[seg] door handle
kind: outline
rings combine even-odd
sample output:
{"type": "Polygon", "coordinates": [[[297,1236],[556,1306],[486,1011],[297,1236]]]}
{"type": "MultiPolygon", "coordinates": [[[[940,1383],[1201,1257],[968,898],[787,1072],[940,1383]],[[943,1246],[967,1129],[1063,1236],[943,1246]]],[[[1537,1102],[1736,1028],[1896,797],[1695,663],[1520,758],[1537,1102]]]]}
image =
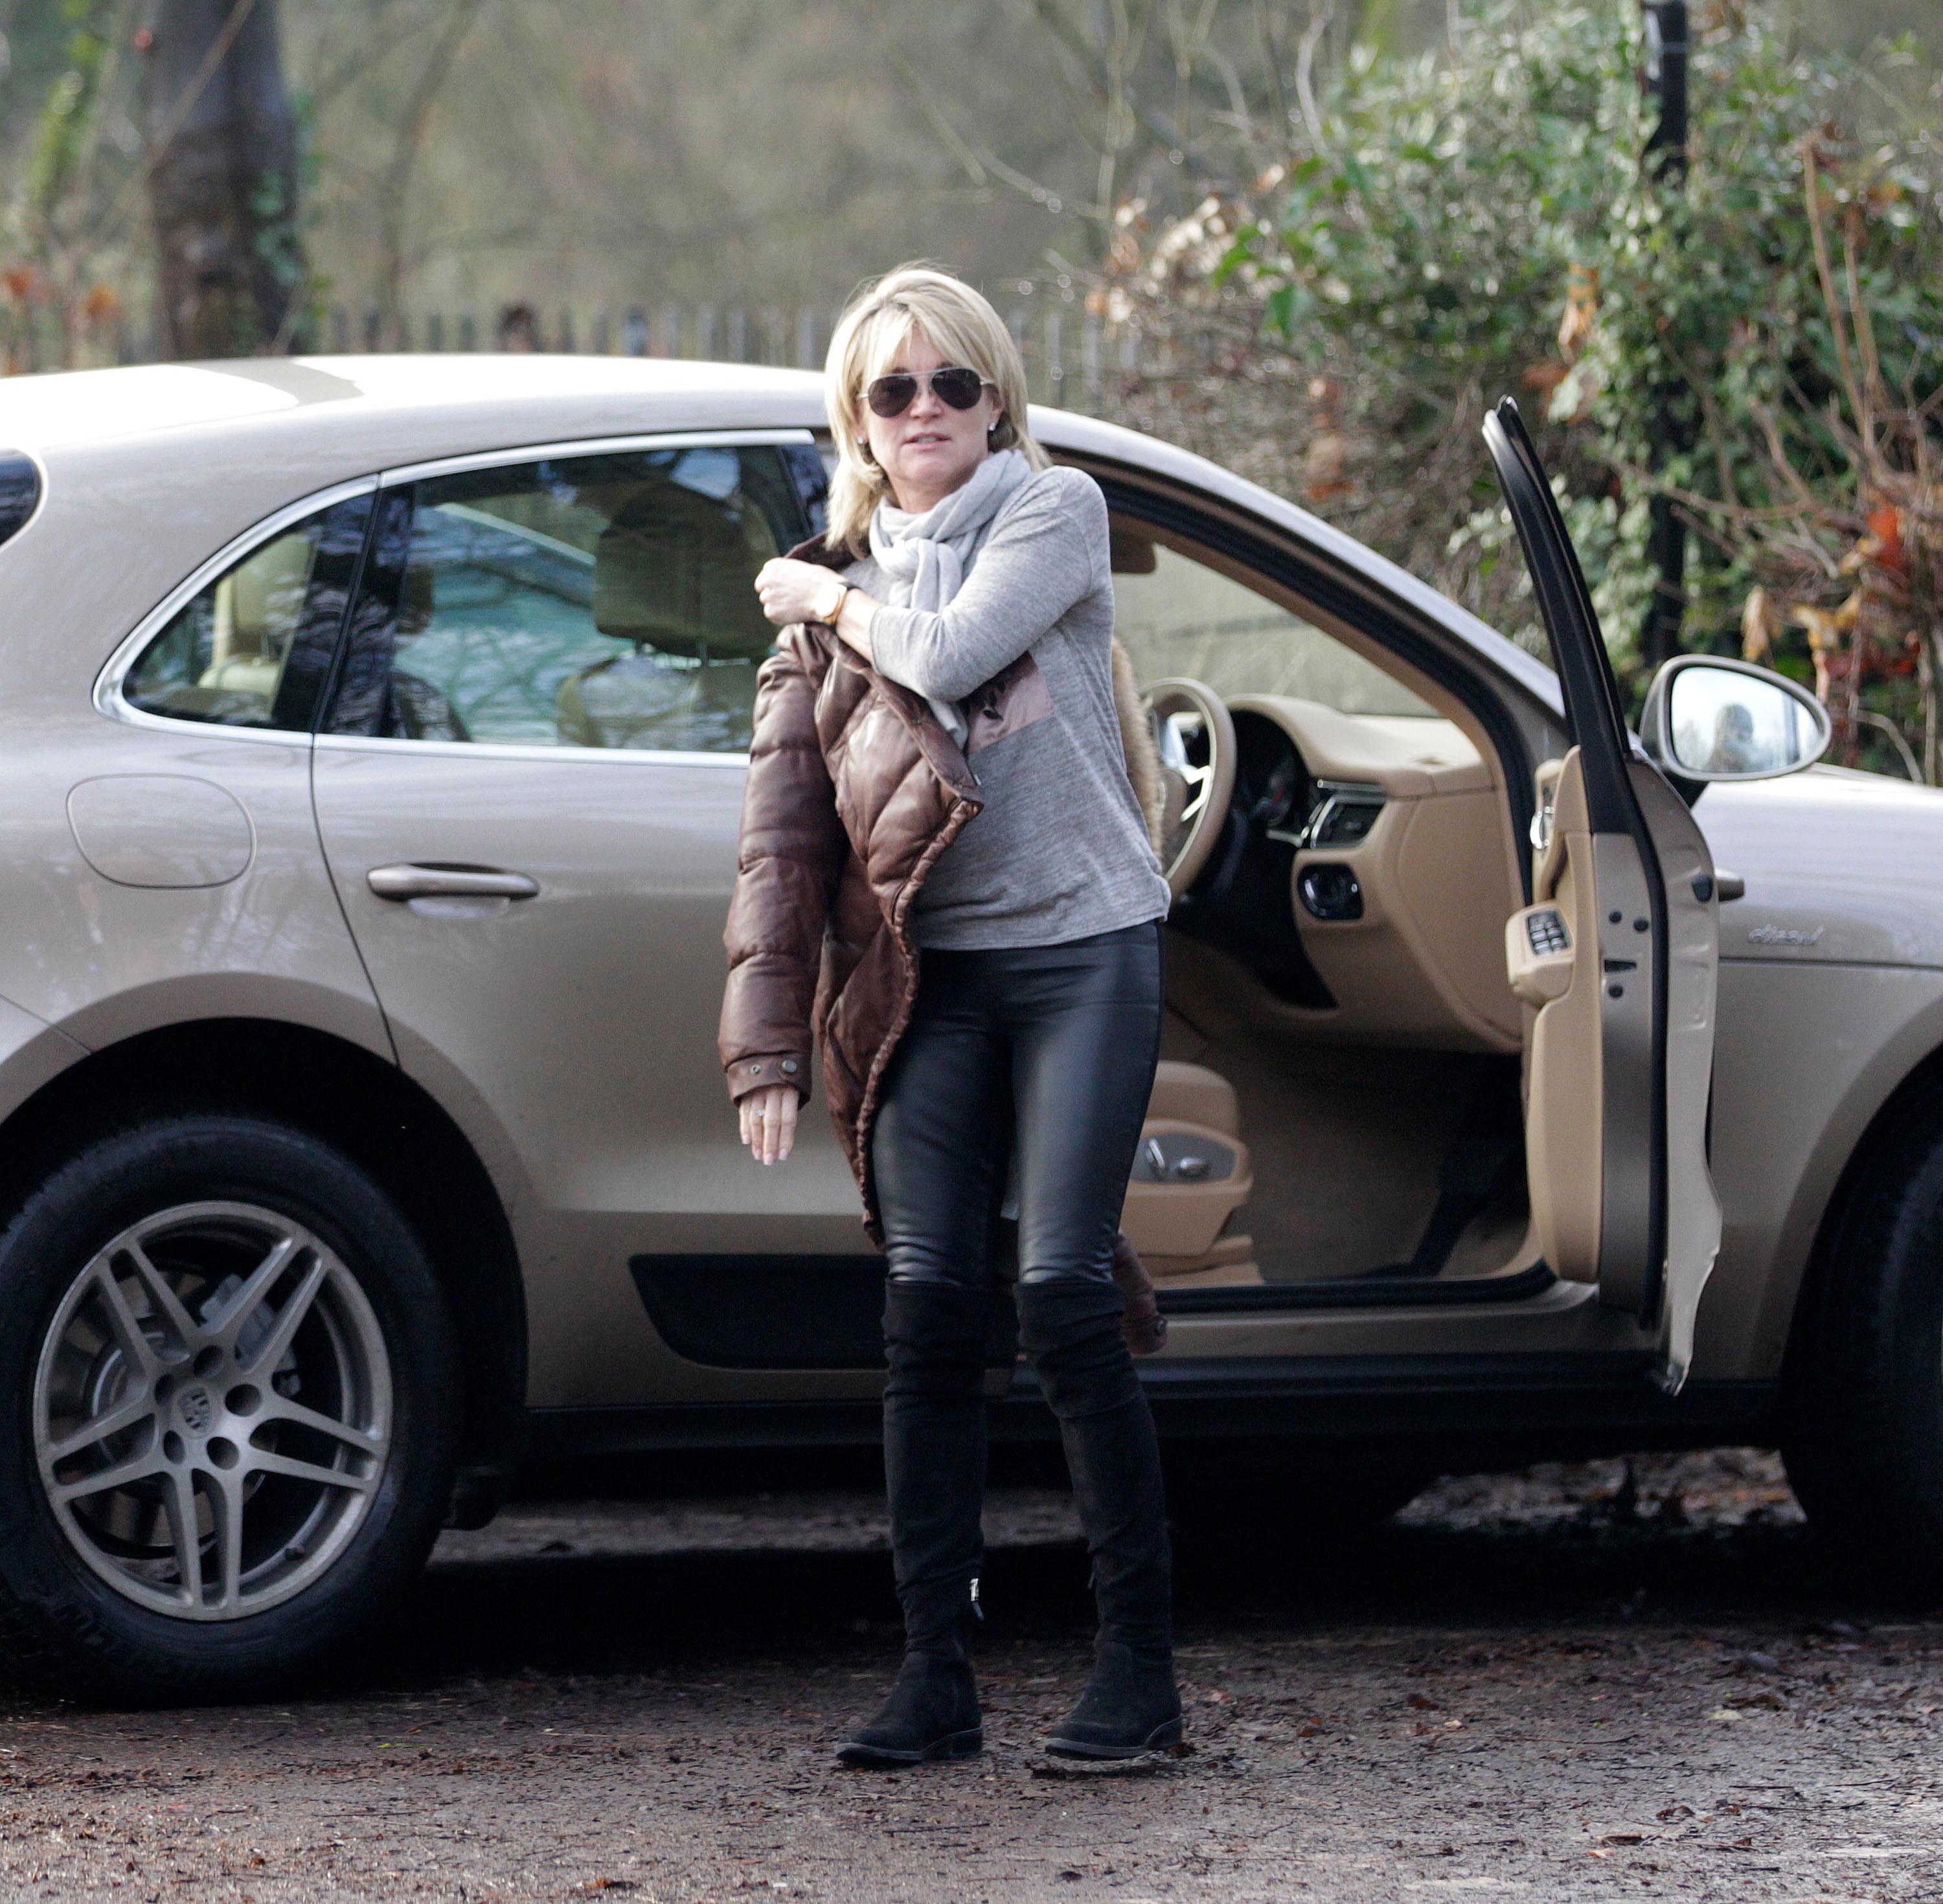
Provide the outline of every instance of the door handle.
{"type": "Polygon", "coordinates": [[[523,899],[536,896],[540,889],[537,882],[526,875],[495,869],[469,866],[431,865],[405,863],[378,867],[367,873],[367,884],[375,895],[385,900],[402,901],[428,896],[455,896],[523,899]]]}

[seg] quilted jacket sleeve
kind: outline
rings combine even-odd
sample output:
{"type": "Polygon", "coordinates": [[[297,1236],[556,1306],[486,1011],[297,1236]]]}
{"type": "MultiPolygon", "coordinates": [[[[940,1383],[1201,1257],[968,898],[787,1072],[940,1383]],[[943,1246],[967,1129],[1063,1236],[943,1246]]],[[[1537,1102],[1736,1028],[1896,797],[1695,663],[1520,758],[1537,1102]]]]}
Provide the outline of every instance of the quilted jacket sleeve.
{"type": "Polygon", "coordinates": [[[738,874],[724,937],[729,969],[720,1018],[718,1047],[732,1100],[772,1084],[790,1083],[807,1098],[810,1087],[812,1010],[828,909],[849,849],[815,719],[818,686],[827,662],[811,636],[792,627],[759,673],[750,757],[741,820],[738,874]]]}

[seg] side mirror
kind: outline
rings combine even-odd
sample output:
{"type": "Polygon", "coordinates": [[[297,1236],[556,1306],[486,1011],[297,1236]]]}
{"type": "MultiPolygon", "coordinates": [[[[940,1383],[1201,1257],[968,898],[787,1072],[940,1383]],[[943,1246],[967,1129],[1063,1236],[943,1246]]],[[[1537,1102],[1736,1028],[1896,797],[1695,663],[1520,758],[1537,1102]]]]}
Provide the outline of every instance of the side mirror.
{"type": "Polygon", "coordinates": [[[1649,756],[1675,780],[1699,785],[1773,778],[1798,771],[1819,760],[1830,744],[1833,729],[1826,709],[1808,692],[1771,671],[1739,660],[1697,655],[1675,657],[1661,668],[1650,686],[1641,721],[1640,739],[1649,756]]]}

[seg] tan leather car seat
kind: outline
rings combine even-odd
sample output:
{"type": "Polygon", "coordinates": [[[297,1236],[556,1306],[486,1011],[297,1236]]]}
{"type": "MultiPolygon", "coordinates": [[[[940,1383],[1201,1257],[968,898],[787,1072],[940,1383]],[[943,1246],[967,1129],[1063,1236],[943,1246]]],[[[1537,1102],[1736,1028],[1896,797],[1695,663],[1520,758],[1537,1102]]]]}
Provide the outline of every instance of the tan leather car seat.
{"type": "Polygon", "coordinates": [[[595,542],[591,613],[600,634],[632,643],[637,653],[603,660],[569,677],[559,692],[556,708],[560,739],[566,745],[721,749],[744,745],[757,667],[772,646],[775,632],[763,614],[752,585],[762,563],[780,552],[767,521],[754,505],[715,499],[669,480],[637,492],[619,512],[595,542]]]}
{"type": "Polygon", "coordinates": [[[1203,1126],[1232,1138],[1240,1136],[1239,1104],[1233,1086],[1219,1073],[1202,1065],[1163,1059],[1158,1064],[1148,1113],[1149,1119],[1165,1119],[1203,1126]]]}
{"type": "Polygon", "coordinates": [[[214,591],[211,657],[198,683],[201,688],[260,696],[267,708],[274,702],[284,662],[306,597],[315,546],[313,537],[304,529],[278,537],[219,581],[214,591]]]}
{"type": "Polygon", "coordinates": [[[1260,1283],[1251,1237],[1223,1232],[1252,1190],[1251,1168],[1234,1087],[1225,1077],[1205,1066],[1165,1059],[1159,1065],[1122,1222],[1156,1282],[1176,1287],[1260,1283]]]}

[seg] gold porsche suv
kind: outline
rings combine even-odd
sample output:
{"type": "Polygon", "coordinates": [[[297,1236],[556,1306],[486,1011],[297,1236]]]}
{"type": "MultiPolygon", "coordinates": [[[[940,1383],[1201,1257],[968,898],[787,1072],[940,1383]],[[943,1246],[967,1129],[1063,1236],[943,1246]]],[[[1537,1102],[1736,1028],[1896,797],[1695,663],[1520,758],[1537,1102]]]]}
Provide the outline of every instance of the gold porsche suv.
{"type": "MultiPolygon", "coordinates": [[[[528,1463],[875,1439],[881,1274],[834,1138],[815,1113],[786,1167],[749,1169],[723,1089],[713,1040],[754,692],[770,638],[749,584],[759,565],[821,525],[825,475],[818,379],[805,373],[641,360],[509,356],[266,360],[13,379],[0,393],[0,1644],[18,1669],[66,1691],[155,1700],[251,1692],[339,1654],[412,1577],[442,1524],[480,1525],[528,1463]]],[[[1186,1513],[1244,1499],[1263,1524],[1303,1512],[1305,1475],[1379,1514],[1440,1469],[1628,1448],[1779,1441],[1811,1515],[1911,1566],[1943,1567],[1943,796],[1818,765],[1828,723],[1799,688],[1742,663],[1686,656],[1661,673],[1631,734],[1574,557],[1514,407],[1486,431],[1550,639],[1550,666],[1338,532],[1204,461],[1110,425],[1048,410],[1033,428],[1107,493],[1120,631],[1144,677],[1170,780],[1168,1005],[1162,1061],[1125,1208],[1172,1323],[1165,1352],[1143,1365],[1186,1513]]],[[[999,1318],[988,1379],[996,1436],[1050,1436],[999,1318]]]]}

